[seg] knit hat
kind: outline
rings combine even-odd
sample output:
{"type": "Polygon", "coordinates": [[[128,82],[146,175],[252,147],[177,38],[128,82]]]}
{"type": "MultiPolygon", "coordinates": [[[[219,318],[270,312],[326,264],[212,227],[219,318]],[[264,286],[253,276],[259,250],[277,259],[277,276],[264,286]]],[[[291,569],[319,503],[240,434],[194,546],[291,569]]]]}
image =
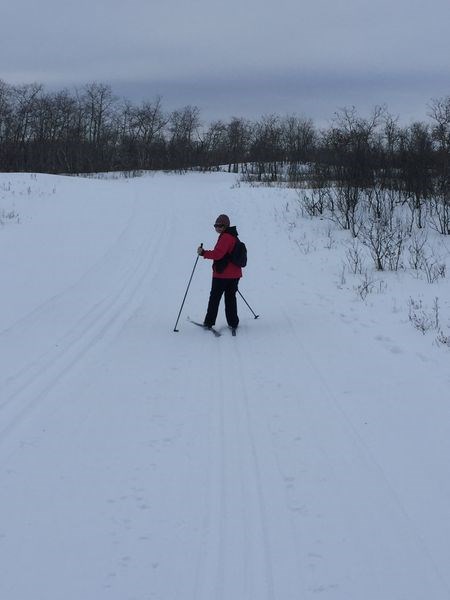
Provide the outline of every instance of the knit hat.
{"type": "Polygon", "coordinates": [[[230,225],[230,220],[228,216],[224,214],[220,214],[216,219],[215,224],[220,225],[224,225],[225,227],[229,227],[230,225]]]}

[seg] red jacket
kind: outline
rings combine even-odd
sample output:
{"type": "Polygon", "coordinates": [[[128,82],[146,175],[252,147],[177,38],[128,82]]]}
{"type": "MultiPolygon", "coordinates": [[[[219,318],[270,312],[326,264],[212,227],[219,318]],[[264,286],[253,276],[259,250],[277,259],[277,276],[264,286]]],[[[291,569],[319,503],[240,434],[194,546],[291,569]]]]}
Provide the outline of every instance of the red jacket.
{"type": "MultiPolygon", "coordinates": [[[[204,250],[202,256],[206,259],[210,259],[214,261],[218,261],[223,258],[232,251],[236,242],[236,237],[229,233],[224,232],[221,233],[213,250],[204,250]]],[[[228,263],[223,271],[220,273],[215,270],[215,266],[213,263],[213,277],[227,279],[237,279],[242,277],[242,270],[240,266],[235,265],[229,260],[228,263]]]]}

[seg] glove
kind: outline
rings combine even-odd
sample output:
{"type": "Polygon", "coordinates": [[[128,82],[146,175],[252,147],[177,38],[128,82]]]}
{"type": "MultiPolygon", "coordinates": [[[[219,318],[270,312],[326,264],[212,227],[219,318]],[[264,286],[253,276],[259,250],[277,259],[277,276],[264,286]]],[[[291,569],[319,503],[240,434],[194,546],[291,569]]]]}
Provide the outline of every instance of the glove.
{"type": "Polygon", "coordinates": [[[202,256],[204,252],[203,246],[201,245],[200,245],[197,250],[198,255],[202,256]]]}

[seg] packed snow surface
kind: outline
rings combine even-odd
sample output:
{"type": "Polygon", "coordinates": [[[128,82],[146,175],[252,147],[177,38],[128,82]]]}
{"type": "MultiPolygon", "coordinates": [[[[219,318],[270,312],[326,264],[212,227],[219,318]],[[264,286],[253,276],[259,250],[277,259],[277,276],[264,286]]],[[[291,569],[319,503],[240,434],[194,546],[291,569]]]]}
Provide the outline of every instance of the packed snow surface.
{"type": "MultiPolygon", "coordinates": [[[[372,270],[370,286],[362,293],[361,277],[345,269],[345,251],[351,235],[327,221],[300,215],[296,190],[248,187],[231,174],[155,174],[127,180],[126,178],[83,179],[32,174],[0,174],[0,596],[3,600],[448,600],[450,597],[450,347],[438,341],[430,323],[423,334],[412,324],[411,305],[436,319],[438,306],[442,340],[448,335],[450,285],[446,277],[431,285],[410,272],[378,273],[372,270]],[[250,258],[239,288],[258,320],[239,296],[240,329],[234,338],[227,329],[222,306],[216,327],[223,333],[220,339],[188,322],[187,317],[202,321],[209,295],[211,263],[196,256],[197,246],[214,247],[216,235],[212,226],[218,213],[228,213],[246,243],[250,258]],[[173,331],[188,281],[196,267],[176,333],[173,331]]],[[[446,259],[448,252],[441,237],[441,251],[446,259]]]]}

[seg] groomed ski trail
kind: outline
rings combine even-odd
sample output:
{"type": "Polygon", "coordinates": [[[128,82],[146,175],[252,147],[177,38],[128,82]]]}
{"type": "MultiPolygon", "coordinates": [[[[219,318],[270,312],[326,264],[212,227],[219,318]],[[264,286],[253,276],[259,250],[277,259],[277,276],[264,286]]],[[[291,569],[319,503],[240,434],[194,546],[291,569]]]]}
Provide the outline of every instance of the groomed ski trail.
{"type": "MultiPolygon", "coordinates": [[[[237,186],[234,178],[223,174],[175,176],[162,175],[117,183],[117,191],[131,207],[121,234],[92,269],[1,332],[7,369],[0,380],[2,426],[0,471],[4,520],[0,527],[0,593],[9,600],[81,600],[311,600],[319,597],[329,600],[447,600],[450,594],[444,552],[438,553],[431,542],[434,535],[414,513],[414,501],[405,496],[376,445],[370,445],[346,405],[341,384],[329,380],[326,361],[344,350],[354,357],[352,348],[325,348],[327,334],[338,340],[345,325],[326,309],[329,299],[297,283],[307,276],[308,267],[278,221],[278,206],[268,191],[237,186]],[[256,321],[243,303],[239,302],[240,324],[237,337],[223,334],[219,339],[186,323],[186,314],[202,320],[210,287],[210,263],[200,259],[176,334],[172,329],[198,244],[214,244],[213,219],[225,210],[230,213],[249,249],[249,264],[239,288],[261,316],[256,321]]],[[[222,311],[216,327],[226,326],[222,311]]]]}
{"type": "Polygon", "coordinates": [[[87,353],[95,348],[108,347],[115,335],[142,302],[141,289],[154,262],[161,268],[162,257],[158,252],[162,241],[168,238],[167,220],[156,231],[157,237],[147,236],[142,228],[145,223],[136,198],[129,220],[117,240],[100,262],[91,269],[72,286],[49,300],[21,319],[1,334],[2,344],[9,349],[8,362],[13,363],[14,353],[23,364],[18,371],[4,372],[0,387],[1,397],[0,408],[6,428],[0,430],[0,440],[5,438],[7,433],[21,417],[26,415],[36,402],[45,397],[51,388],[82,361],[87,353]],[[30,345],[26,340],[36,338],[44,342],[43,346],[30,345]],[[45,327],[49,333],[44,336],[38,332],[45,327]],[[70,320],[64,317],[70,312],[70,320]]]}

